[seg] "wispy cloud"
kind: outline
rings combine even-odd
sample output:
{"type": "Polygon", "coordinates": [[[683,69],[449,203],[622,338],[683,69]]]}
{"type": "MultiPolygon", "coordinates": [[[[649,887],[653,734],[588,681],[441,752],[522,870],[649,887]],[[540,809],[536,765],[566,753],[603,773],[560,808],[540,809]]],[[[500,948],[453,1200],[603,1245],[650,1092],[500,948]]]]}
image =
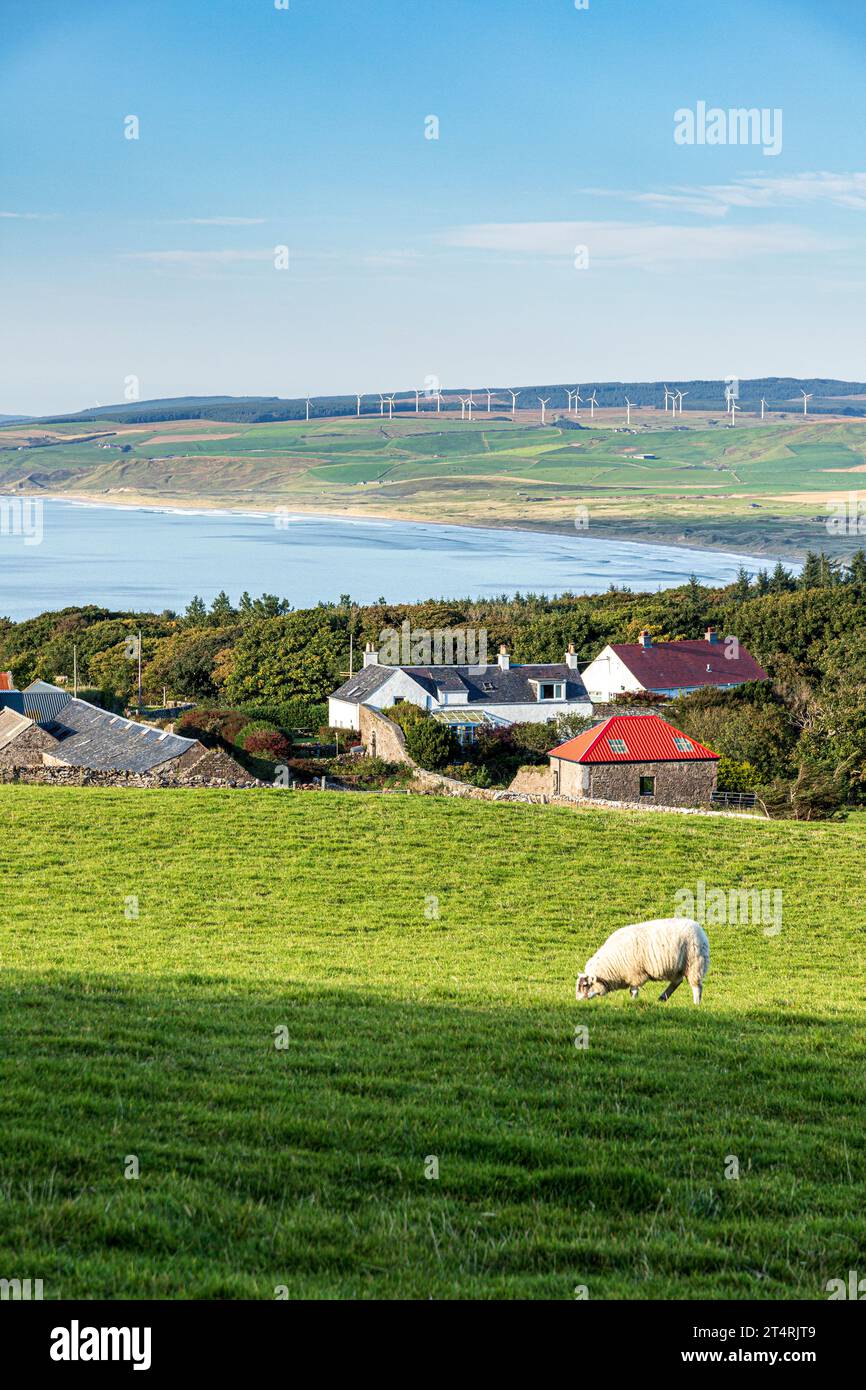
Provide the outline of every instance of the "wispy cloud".
{"type": "Polygon", "coordinates": [[[454,228],[444,236],[445,243],[452,247],[509,254],[518,253],[549,257],[573,256],[577,247],[588,247],[590,262],[649,268],[694,262],[730,262],[756,256],[785,254],[820,253],[843,249],[844,242],[803,232],[803,228],[779,224],[744,227],[721,226],[693,227],[608,221],[490,223],[454,228]]]}
{"type": "Polygon", "coordinates": [[[58,214],[49,214],[33,212],[0,211],[0,219],[33,220],[53,220],[58,214]]]}
{"type": "Polygon", "coordinates": [[[730,183],[674,187],[670,190],[645,192],[590,188],[582,190],[585,194],[618,198],[659,210],[675,210],[722,218],[735,209],[763,209],[821,204],[858,211],[866,211],[866,172],[835,173],[822,171],[785,175],[747,175],[730,183]]]}

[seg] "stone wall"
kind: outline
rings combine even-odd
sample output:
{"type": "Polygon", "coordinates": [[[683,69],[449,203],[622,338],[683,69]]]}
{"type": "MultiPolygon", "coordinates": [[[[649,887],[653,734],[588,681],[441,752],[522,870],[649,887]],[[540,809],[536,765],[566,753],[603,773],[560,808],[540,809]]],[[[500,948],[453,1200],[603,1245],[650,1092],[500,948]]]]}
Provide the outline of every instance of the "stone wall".
{"type": "Polygon", "coordinates": [[[714,761],[685,760],[680,762],[616,763],[590,765],[590,787],[588,795],[593,799],[611,802],[637,802],[648,805],[680,807],[709,807],[716,781],[718,764],[714,761]],[[655,778],[655,794],[651,797],[641,797],[639,789],[640,779],[643,775],[655,778]]]}
{"type": "Polygon", "coordinates": [[[512,792],[524,793],[538,797],[548,797],[552,794],[553,780],[551,766],[535,765],[528,765],[520,768],[507,789],[512,792]]]}
{"type": "Polygon", "coordinates": [[[145,774],[94,771],[85,769],[59,766],[27,768],[0,768],[0,785],[15,783],[33,785],[56,786],[134,788],[173,788],[177,789],[209,787],[232,788],[265,787],[271,785],[250,779],[245,781],[191,776],[183,780],[174,775],[156,772],[145,774]]]}
{"type": "Polygon", "coordinates": [[[359,707],[361,740],[368,755],[381,758],[388,762],[413,764],[406,750],[403,733],[399,726],[382,714],[363,704],[359,707]]]}

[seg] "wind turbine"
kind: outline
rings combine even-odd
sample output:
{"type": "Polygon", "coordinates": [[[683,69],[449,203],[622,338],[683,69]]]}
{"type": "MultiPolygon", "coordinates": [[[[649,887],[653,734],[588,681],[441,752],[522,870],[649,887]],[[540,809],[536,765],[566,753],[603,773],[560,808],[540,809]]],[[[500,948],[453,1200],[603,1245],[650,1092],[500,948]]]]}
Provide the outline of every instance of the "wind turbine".
{"type": "Polygon", "coordinates": [[[310,417],[310,412],[311,400],[308,396],[305,401],[306,405],[306,420],[309,421],[310,417]]]}
{"type": "Polygon", "coordinates": [[[485,388],[487,396],[487,413],[490,414],[492,407],[492,392],[489,388],[485,388]]]}
{"type": "Polygon", "coordinates": [[[765,409],[767,404],[766,400],[762,398],[760,402],[761,406],[761,420],[763,421],[765,417],[765,409]]]}
{"type": "Polygon", "coordinates": [[[390,396],[386,398],[389,406],[389,420],[393,418],[394,396],[390,396]]]}
{"type": "Polygon", "coordinates": [[[732,397],[731,402],[732,427],[736,425],[736,412],[743,409],[736,404],[736,399],[732,397]]]}
{"type": "Polygon", "coordinates": [[[627,416],[627,427],[630,427],[630,411],[632,407],[632,404],[626,396],[627,416]]]}
{"type": "Polygon", "coordinates": [[[383,394],[379,392],[380,406],[380,415],[384,417],[384,410],[385,398],[383,394]]]}
{"type": "Polygon", "coordinates": [[[437,406],[437,414],[441,412],[441,402],[442,400],[441,391],[437,390],[435,394],[436,394],[437,406]]]}
{"type": "Polygon", "coordinates": [[[665,401],[664,406],[665,412],[668,412],[669,408],[669,399],[675,399],[675,393],[670,391],[665,383],[664,390],[665,401]]]}
{"type": "Polygon", "coordinates": [[[566,388],[567,390],[568,403],[567,410],[572,410],[572,398],[577,395],[577,392],[566,388]]]}
{"type": "Polygon", "coordinates": [[[509,393],[512,397],[512,417],[514,417],[516,410],[516,401],[520,393],[519,391],[515,391],[509,388],[508,387],[509,393]]]}
{"type": "Polygon", "coordinates": [[[803,395],[804,401],[804,406],[803,411],[805,417],[808,413],[808,402],[812,397],[812,393],[807,393],[801,390],[799,394],[803,395]]]}
{"type": "Polygon", "coordinates": [[[361,407],[362,395],[357,393],[356,394],[357,408],[356,413],[359,418],[361,414],[361,407]]]}
{"type": "Polygon", "coordinates": [[[541,415],[542,417],[541,422],[542,426],[546,423],[546,407],[551,398],[538,398],[538,399],[541,405],[541,415]]]}
{"type": "Polygon", "coordinates": [[[679,411],[680,417],[682,414],[682,402],[685,396],[686,396],[690,393],[679,390],[677,394],[679,406],[679,411]]]}
{"type": "Polygon", "coordinates": [[[465,421],[466,415],[466,407],[468,403],[466,399],[462,397],[457,397],[460,401],[461,405],[461,419],[465,421]]]}
{"type": "Polygon", "coordinates": [[[574,414],[577,415],[577,406],[578,402],[583,403],[583,398],[581,397],[579,387],[574,390],[575,401],[574,410],[574,414]]]}
{"type": "Polygon", "coordinates": [[[588,398],[591,409],[591,420],[594,420],[594,411],[596,404],[596,393],[595,390],[589,398],[588,398]]]}
{"type": "Polygon", "coordinates": [[[415,387],[414,391],[415,397],[415,414],[417,415],[420,413],[419,408],[419,389],[415,387]]]}
{"type": "Polygon", "coordinates": [[[470,392],[467,403],[468,409],[468,417],[470,424],[472,420],[472,411],[475,404],[472,392],[470,392]]]}

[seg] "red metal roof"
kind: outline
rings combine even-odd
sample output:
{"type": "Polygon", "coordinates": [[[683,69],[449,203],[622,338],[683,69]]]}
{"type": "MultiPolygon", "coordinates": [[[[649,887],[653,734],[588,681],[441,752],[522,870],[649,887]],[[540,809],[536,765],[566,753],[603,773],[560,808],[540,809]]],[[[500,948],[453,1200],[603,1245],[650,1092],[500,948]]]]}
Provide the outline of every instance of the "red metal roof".
{"type": "Polygon", "coordinates": [[[14,690],[14,686],[11,672],[4,672],[0,671],[0,690],[5,691],[10,691],[14,690]]]}
{"type": "Polygon", "coordinates": [[[655,714],[612,716],[589,730],[551,750],[548,756],[584,764],[632,762],[704,760],[718,760],[719,756],[655,714]],[[675,739],[683,740],[689,747],[676,747],[675,739]],[[611,746],[611,740],[620,741],[611,746]]]}
{"type": "Polygon", "coordinates": [[[646,649],[640,644],[612,644],[611,649],[624,663],[645,689],[658,691],[705,686],[721,686],[768,679],[767,673],[741,644],[735,648],[723,638],[712,642],[704,640],[685,640],[673,642],[654,642],[646,649]]]}

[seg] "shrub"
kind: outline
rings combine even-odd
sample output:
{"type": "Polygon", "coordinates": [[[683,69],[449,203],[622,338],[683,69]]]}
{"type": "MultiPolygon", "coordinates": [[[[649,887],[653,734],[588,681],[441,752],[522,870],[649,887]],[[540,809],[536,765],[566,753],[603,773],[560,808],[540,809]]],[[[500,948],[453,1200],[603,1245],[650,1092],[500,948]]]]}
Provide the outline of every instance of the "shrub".
{"type": "Polygon", "coordinates": [[[718,791],[733,792],[752,792],[758,784],[759,779],[757,769],[749,762],[730,759],[725,757],[721,757],[718,764],[717,787],[718,791]]]}
{"type": "Polygon", "coordinates": [[[455,742],[447,727],[429,718],[412,721],[405,732],[406,749],[410,757],[421,767],[427,770],[437,770],[447,764],[455,749],[455,742]]]}
{"type": "Polygon", "coordinates": [[[270,731],[263,729],[254,731],[246,736],[243,743],[243,748],[246,753],[276,761],[281,761],[288,757],[291,751],[291,742],[283,733],[275,729],[270,731]]]}
{"type": "Polygon", "coordinates": [[[419,706],[409,701],[402,700],[383,710],[383,714],[399,726],[405,734],[412,727],[420,721],[429,720],[429,714],[419,706]]]}

